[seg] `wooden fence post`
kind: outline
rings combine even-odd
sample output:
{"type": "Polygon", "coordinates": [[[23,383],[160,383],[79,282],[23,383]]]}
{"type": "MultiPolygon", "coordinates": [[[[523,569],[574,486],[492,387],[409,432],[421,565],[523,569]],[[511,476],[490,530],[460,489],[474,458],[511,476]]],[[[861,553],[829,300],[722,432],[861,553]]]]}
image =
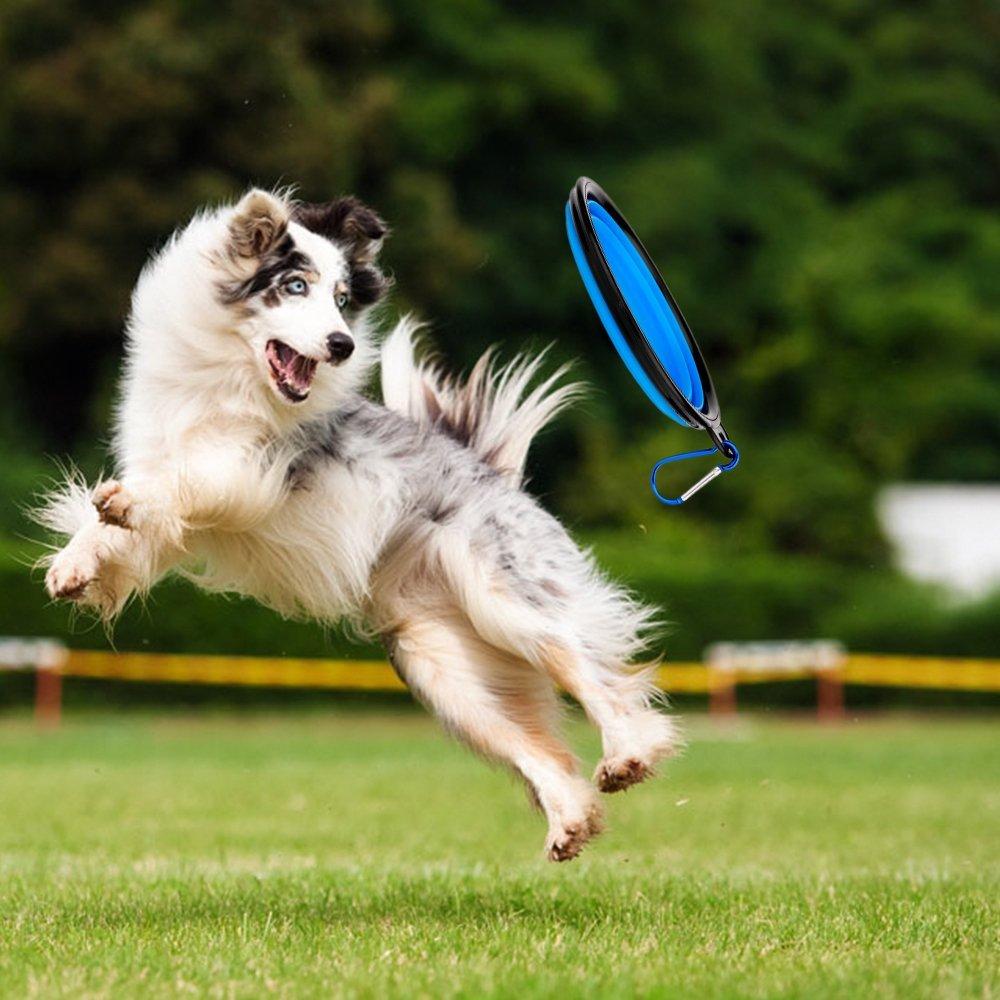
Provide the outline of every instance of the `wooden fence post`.
{"type": "Polygon", "coordinates": [[[61,720],[62,694],[62,672],[68,660],[68,649],[58,642],[42,640],[34,645],[34,663],[36,674],[35,720],[38,725],[44,728],[56,728],[61,720]]]}

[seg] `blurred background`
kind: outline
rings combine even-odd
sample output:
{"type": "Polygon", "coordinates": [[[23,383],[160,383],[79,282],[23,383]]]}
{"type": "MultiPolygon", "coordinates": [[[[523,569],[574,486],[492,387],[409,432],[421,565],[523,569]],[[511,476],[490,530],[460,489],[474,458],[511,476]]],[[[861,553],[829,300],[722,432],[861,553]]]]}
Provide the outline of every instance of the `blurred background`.
{"type": "MultiPolygon", "coordinates": [[[[0,5],[0,906],[0,979],[8,996],[710,996],[978,997],[998,995],[1000,612],[1000,14],[988,0],[303,0],[4,0],[0,5]],[[530,459],[531,486],[612,573],[667,610],[665,687],[682,701],[688,750],[648,787],[608,801],[609,832],[568,870],[541,861],[543,826],[508,780],[449,742],[396,691],[381,652],[316,625],[286,622],[258,606],[169,581],[125,614],[112,633],[48,601],[33,563],[44,550],[23,511],[65,460],[93,479],[109,462],[106,445],[130,292],[147,255],[200,206],[235,198],[249,185],[295,184],[306,200],[353,192],[379,209],[395,229],[384,256],[397,282],[383,321],[414,309],[450,368],[465,369],[492,342],[504,356],[554,343],[552,363],[573,359],[593,394],[543,435],[530,459]],[[666,422],[631,381],[599,325],[569,254],[562,207],[581,173],[606,187],[657,260],[706,354],[742,464],[679,510],[657,506],[646,482],[660,456],[704,446],[704,437],[666,422]],[[697,664],[709,643],[831,639],[812,647],[717,647],[716,668],[697,664]],[[736,708],[749,711],[720,725],[696,710],[736,708]],[[52,637],[71,649],[7,641],[2,636],[52,637]]],[[[567,728],[589,771],[600,752],[596,735],[577,718],[567,728]]],[[[683,467],[662,480],[685,487],[699,474],[683,467]]]]}
{"type": "MultiPolygon", "coordinates": [[[[553,361],[575,359],[593,395],[541,439],[531,461],[532,486],[616,575],[668,609],[668,656],[693,660],[710,641],[831,637],[858,651],[990,657],[1000,644],[1000,323],[998,15],[978,0],[692,0],[503,4],[489,0],[360,0],[348,3],[8,0],[0,11],[0,490],[0,634],[63,636],[73,647],[109,649],[109,636],[48,602],[26,567],[39,550],[21,509],[67,457],[92,477],[108,463],[106,444],[129,294],[147,254],[203,204],[234,198],[248,185],[295,184],[307,200],[354,192],[380,210],[394,228],[384,256],[397,284],[384,318],[412,309],[431,322],[431,338],[452,368],[466,367],[492,342],[506,355],[555,342],[553,361]],[[561,212],[569,187],[584,172],[607,188],[644,240],[689,319],[707,358],[743,465],[680,511],[657,507],[645,484],[652,461],[703,443],[693,432],[667,424],[634,386],[599,326],[569,255],[561,212]]],[[[320,628],[285,622],[247,602],[206,596],[169,582],[115,627],[117,650],[298,656],[378,655],[320,628]]]]}

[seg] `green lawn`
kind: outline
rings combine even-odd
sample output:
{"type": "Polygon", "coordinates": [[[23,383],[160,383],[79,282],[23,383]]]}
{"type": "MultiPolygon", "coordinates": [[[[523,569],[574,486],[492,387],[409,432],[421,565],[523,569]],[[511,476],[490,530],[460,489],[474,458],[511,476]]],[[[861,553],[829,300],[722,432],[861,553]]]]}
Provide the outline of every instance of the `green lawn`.
{"type": "MultiPolygon", "coordinates": [[[[450,744],[417,712],[348,710],[329,715],[171,717],[148,715],[71,719],[58,734],[36,734],[23,719],[0,720],[0,991],[6,996],[387,996],[984,996],[999,990],[1000,742],[994,721],[885,720],[821,729],[810,723],[744,721],[729,731],[692,721],[689,750],[661,780],[609,801],[609,831],[575,863],[557,866],[541,860],[543,825],[512,781],[450,744]]],[[[576,731],[592,764],[594,744],[582,727],[576,731]]]]}

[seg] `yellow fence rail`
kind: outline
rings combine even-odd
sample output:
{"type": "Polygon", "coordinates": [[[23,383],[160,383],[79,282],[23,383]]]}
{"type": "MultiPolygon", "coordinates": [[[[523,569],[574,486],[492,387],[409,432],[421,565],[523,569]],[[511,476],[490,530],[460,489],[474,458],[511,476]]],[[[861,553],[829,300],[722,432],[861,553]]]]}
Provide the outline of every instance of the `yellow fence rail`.
{"type": "Polygon", "coordinates": [[[372,660],[341,660],[192,655],[94,652],[71,650],[62,671],[62,675],[116,680],[200,684],[385,691],[405,690],[405,686],[387,662],[372,660]]]}
{"type": "Polygon", "coordinates": [[[936,658],[918,658],[898,656],[856,654],[848,656],[842,675],[845,684],[995,692],[1000,692],[1000,660],[936,658]]]}
{"type": "MultiPolygon", "coordinates": [[[[380,691],[399,691],[405,688],[389,664],[383,661],[273,658],[131,653],[71,650],[61,672],[64,676],[129,681],[380,691]]],[[[992,692],[1000,692],[1000,660],[953,659],[866,654],[848,654],[839,670],[830,672],[846,685],[856,685],[992,692]]],[[[737,672],[723,676],[701,663],[668,663],[658,671],[658,683],[665,691],[675,693],[709,693],[723,684],[761,683],[812,677],[816,674],[806,671],[737,672]]]]}

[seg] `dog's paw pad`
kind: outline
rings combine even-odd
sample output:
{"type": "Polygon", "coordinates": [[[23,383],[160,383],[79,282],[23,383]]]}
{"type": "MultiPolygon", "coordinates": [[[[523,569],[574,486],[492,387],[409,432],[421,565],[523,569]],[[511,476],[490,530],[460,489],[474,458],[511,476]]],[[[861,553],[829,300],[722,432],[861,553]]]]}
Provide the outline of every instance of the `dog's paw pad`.
{"type": "Polygon", "coordinates": [[[612,793],[624,790],[649,778],[653,773],[653,769],[639,758],[631,757],[623,759],[601,761],[595,773],[594,780],[601,792],[612,793]]]}
{"type": "Polygon", "coordinates": [[[590,836],[588,824],[584,823],[566,825],[554,836],[550,839],[547,845],[547,856],[549,860],[556,862],[562,862],[571,860],[577,857],[590,836]]]}
{"type": "Polygon", "coordinates": [[[46,575],[46,587],[49,594],[53,599],[76,601],[82,598],[87,588],[94,579],[93,573],[84,568],[74,565],[63,566],[56,564],[51,567],[46,575]]]}
{"type": "Polygon", "coordinates": [[[102,483],[95,489],[92,497],[93,503],[98,512],[100,519],[103,523],[120,527],[128,527],[129,515],[131,508],[131,498],[128,493],[120,483],[114,480],[109,480],[102,483]]]}
{"type": "Polygon", "coordinates": [[[588,811],[585,817],[578,822],[568,823],[550,834],[546,847],[548,859],[555,862],[562,862],[572,860],[578,856],[587,842],[602,832],[604,828],[603,818],[601,810],[595,806],[588,811]]]}

